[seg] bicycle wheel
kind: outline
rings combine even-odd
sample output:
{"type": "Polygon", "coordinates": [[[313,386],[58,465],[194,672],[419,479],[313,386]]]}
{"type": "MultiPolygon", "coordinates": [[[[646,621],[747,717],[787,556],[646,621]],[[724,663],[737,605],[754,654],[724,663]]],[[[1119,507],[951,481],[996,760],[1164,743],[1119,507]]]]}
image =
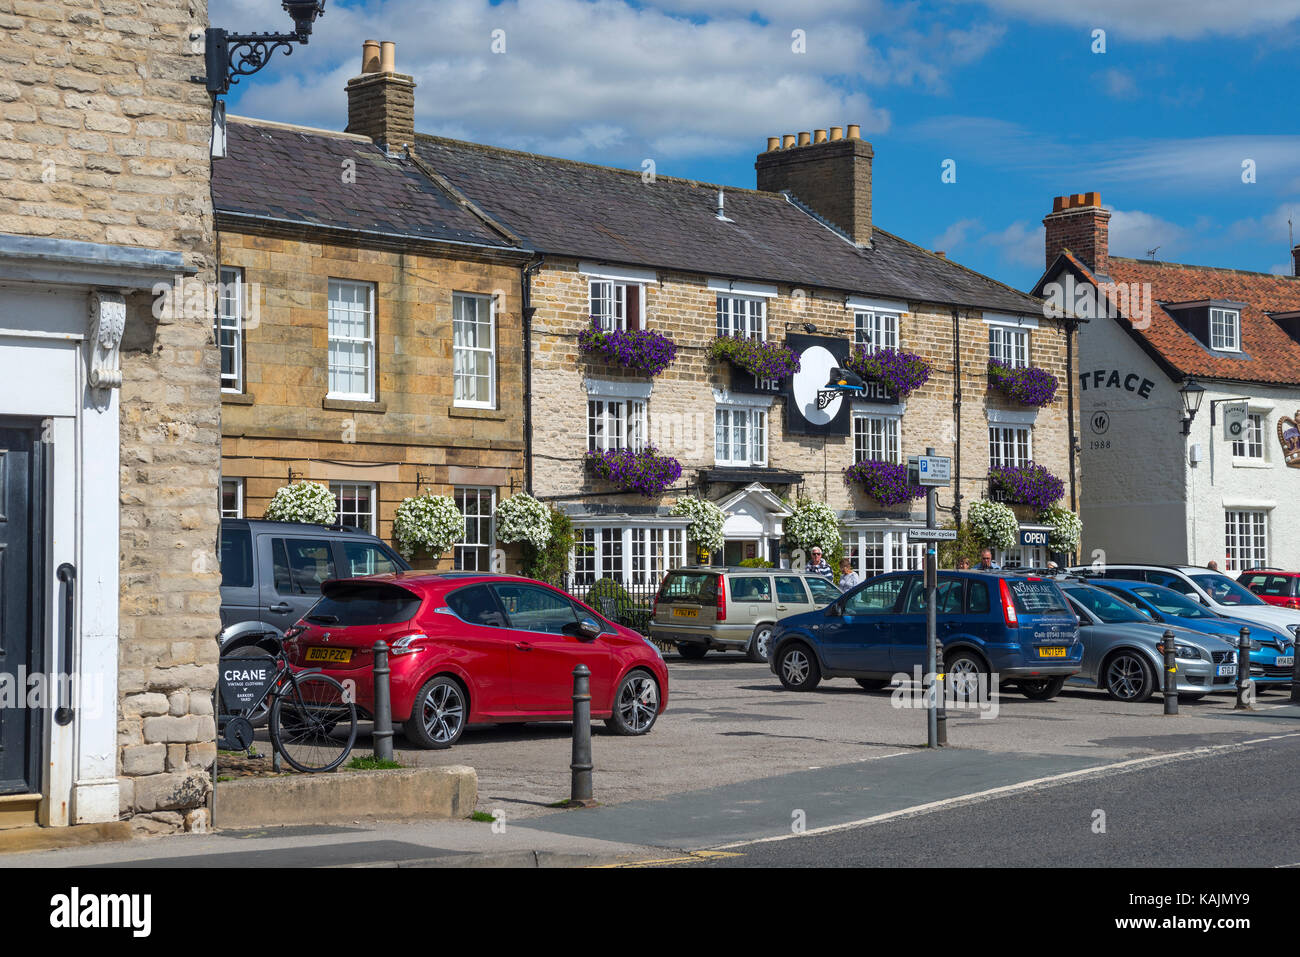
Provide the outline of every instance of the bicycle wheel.
{"type": "Polygon", "coordinates": [[[354,744],[357,724],[356,708],[342,685],[333,678],[320,674],[308,674],[293,678],[272,705],[269,731],[273,744],[292,767],[302,772],[323,772],[335,769],[346,759],[354,744]]]}

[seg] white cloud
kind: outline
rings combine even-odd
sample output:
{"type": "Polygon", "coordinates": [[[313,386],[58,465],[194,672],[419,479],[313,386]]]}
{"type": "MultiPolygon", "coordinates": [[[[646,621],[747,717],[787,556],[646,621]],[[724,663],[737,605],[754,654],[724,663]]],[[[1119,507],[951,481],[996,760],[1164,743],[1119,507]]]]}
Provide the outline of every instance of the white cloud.
{"type": "Polygon", "coordinates": [[[980,243],[991,245],[999,249],[1001,258],[1012,265],[1036,267],[1041,270],[1045,262],[1045,228],[1040,224],[1017,220],[1001,231],[987,234],[980,239],[980,243]]]}
{"type": "Polygon", "coordinates": [[[1129,72],[1121,69],[1111,68],[1105,70],[1093,77],[1106,95],[1116,99],[1129,99],[1137,96],[1138,90],[1137,83],[1129,72]]]}
{"type": "MultiPolygon", "coordinates": [[[[969,3],[974,2],[1013,17],[1067,24],[1089,32],[1082,35],[1088,41],[1091,29],[1097,28],[1139,40],[1188,39],[1209,36],[1240,36],[1269,33],[1284,25],[1300,20],[1300,0],[1252,0],[1248,3],[1225,4],[1222,0],[1086,0],[1082,2],[1044,2],[1040,0],[960,0],[969,3]]],[[[1108,50],[1113,48],[1108,36],[1108,50]]]]}
{"type": "Polygon", "coordinates": [[[944,232],[933,240],[932,245],[933,250],[949,252],[964,245],[971,233],[979,229],[980,225],[979,220],[966,218],[958,220],[947,227],[944,232]]]}
{"type": "Polygon", "coordinates": [[[1109,252],[1113,255],[1134,258],[1149,258],[1149,250],[1159,247],[1156,258],[1167,261],[1176,261],[1189,236],[1184,228],[1152,214],[1138,210],[1111,209],[1112,215],[1109,225],[1109,252]]]}

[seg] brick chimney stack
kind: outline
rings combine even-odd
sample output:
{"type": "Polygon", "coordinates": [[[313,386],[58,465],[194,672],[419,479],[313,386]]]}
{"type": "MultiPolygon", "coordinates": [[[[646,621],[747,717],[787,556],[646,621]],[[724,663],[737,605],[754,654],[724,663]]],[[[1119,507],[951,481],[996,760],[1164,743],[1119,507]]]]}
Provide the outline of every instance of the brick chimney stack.
{"type": "Polygon", "coordinates": [[[1300,244],[1299,244],[1292,248],[1293,264],[1293,275],[1300,278],[1300,244]]]}
{"type": "Polygon", "coordinates": [[[859,125],[848,125],[847,137],[841,127],[831,127],[829,132],[819,129],[811,136],[806,132],[768,139],[768,150],[758,155],[755,165],[758,190],[777,192],[789,190],[794,197],[849,235],[860,246],[870,246],[872,236],[872,170],[873,150],[870,143],[861,139],[859,125]]]}
{"type": "Polygon", "coordinates": [[[348,99],[348,121],[346,132],[367,136],[390,152],[396,152],[414,141],[414,90],[416,86],[412,76],[397,73],[395,69],[395,43],[366,40],[363,46],[362,74],[349,80],[346,88],[348,99]]]}
{"type": "Polygon", "coordinates": [[[1094,273],[1108,275],[1108,225],[1111,213],[1102,208],[1098,191],[1054,198],[1053,212],[1042,220],[1046,228],[1046,263],[1049,267],[1061,251],[1067,249],[1094,273]]]}

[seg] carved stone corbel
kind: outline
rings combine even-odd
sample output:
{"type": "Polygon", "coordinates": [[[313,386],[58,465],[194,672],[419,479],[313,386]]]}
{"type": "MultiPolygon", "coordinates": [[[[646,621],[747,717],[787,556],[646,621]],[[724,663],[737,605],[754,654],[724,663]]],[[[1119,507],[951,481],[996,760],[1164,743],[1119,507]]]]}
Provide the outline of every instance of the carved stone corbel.
{"type": "Polygon", "coordinates": [[[91,387],[102,391],[121,387],[122,375],[120,369],[120,347],[126,324],[126,308],[124,295],[97,290],[90,293],[89,300],[90,355],[89,380],[91,387]]]}

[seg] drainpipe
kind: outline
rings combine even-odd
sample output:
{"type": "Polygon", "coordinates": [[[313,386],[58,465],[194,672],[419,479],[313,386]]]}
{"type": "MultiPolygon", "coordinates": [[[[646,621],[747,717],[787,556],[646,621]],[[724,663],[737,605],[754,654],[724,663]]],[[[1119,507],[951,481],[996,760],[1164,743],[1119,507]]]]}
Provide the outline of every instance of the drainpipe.
{"type": "Polygon", "coordinates": [[[1076,435],[1074,431],[1075,417],[1075,408],[1073,390],[1075,379],[1073,360],[1074,356],[1073,341],[1078,324],[1066,320],[1063,326],[1067,342],[1067,389],[1069,460],[1071,511],[1078,512],[1076,481],[1076,435]]]}
{"type": "Polygon", "coordinates": [[[540,256],[521,268],[521,318],[523,334],[523,425],[524,447],[524,490],[530,495],[534,493],[533,480],[533,447],[531,374],[532,370],[531,337],[531,323],[535,310],[531,302],[531,277],[540,270],[545,261],[545,256],[540,256]]]}
{"type": "Polygon", "coordinates": [[[954,474],[958,477],[953,486],[953,503],[952,510],[957,529],[961,528],[962,519],[961,510],[962,496],[960,483],[961,479],[961,411],[962,405],[959,309],[955,307],[951,309],[953,324],[953,355],[954,369],[953,406],[954,428],[954,474]]]}

